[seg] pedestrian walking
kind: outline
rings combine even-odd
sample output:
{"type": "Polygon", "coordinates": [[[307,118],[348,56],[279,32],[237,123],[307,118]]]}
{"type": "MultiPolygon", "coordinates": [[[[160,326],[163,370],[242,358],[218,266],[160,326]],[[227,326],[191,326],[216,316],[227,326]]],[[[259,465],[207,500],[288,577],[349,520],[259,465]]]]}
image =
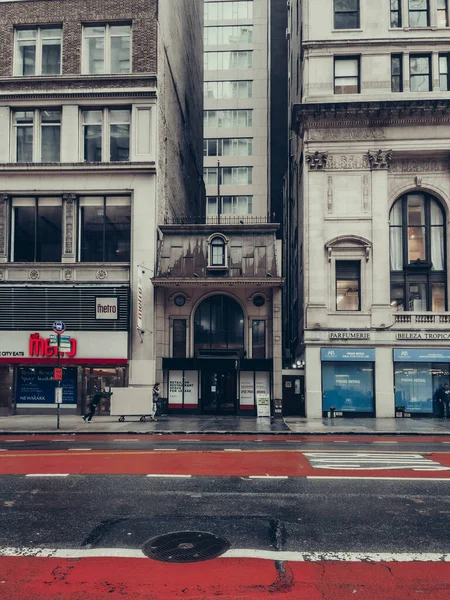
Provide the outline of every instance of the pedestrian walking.
{"type": "Polygon", "coordinates": [[[160,387],[160,383],[155,383],[152,390],[152,411],[151,420],[153,421],[157,421],[156,416],[158,409],[159,405],[160,387]]]}
{"type": "Polygon", "coordinates": [[[437,403],[438,411],[439,416],[443,418],[450,418],[450,393],[449,384],[445,381],[444,385],[439,388],[438,389],[435,394],[435,399],[437,403]]]}
{"type": "Polygon", "coordinates": [[[94,415],[98,406],[100,403],[102,398],[107,398],[112,396],[112,392],[106,392],[103,388],[101,392],[97,392],[92,398],[89,404],[89,412],[82,416],[82,419],[86,422],[91,422],[92,418],[94,415]]]}

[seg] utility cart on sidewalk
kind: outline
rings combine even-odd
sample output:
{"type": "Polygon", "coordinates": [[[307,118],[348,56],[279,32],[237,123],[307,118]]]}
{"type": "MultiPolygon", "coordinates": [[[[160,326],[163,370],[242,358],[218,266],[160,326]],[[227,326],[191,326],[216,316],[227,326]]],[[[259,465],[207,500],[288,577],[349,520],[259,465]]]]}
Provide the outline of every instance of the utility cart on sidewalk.
{"type": "Polygon", "coordinates": [[[129,387],[125,388],[112,388],[113,394],[111,401],[110,416],[119,416],[118,421],[123,423],[127,417],[139,417],[139,421],[145,422],[147,418],[153,416],[152,387],[129,387]]]}

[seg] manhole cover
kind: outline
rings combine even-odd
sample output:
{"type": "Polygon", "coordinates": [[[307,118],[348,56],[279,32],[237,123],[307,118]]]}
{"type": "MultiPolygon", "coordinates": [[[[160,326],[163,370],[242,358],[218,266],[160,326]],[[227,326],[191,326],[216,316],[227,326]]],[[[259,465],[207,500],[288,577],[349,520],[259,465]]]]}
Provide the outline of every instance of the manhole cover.
{"type": "Polygon", "coordinates": [[[147,557],[164,562],[180,563],[199,562],[219,557],[229,549],[230,545],[226,539],[208,532],[195,532],[188,531],[184,532],[175,532],[159,536],[149,540],[143,545],[142,550],[147,557]]]}

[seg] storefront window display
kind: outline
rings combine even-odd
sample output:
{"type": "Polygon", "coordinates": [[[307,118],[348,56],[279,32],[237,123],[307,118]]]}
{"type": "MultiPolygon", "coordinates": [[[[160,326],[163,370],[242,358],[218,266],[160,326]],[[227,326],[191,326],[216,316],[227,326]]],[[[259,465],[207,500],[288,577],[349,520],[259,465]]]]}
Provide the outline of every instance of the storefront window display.
{"type": "Polygon", "coordinates": [[[371,415],[375,414],[374,387],[374,368],[375,352],[371,349],[366,350],[346,349],[322,349],[322,378],[323,400],[323,411],[327,413],[333,406],[337,412],[371,415]]]}

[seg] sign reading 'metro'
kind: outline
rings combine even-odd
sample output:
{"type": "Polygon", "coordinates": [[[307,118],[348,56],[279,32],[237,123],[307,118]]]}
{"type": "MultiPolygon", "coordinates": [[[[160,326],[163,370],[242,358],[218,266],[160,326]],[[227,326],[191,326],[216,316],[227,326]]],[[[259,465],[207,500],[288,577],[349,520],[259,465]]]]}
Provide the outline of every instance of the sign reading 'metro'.
{"type": "Polygon", "coordinates": [[[118,300],[117,296],[115,297],[96,297],[96,319],[118,320],[118,300]]]}

